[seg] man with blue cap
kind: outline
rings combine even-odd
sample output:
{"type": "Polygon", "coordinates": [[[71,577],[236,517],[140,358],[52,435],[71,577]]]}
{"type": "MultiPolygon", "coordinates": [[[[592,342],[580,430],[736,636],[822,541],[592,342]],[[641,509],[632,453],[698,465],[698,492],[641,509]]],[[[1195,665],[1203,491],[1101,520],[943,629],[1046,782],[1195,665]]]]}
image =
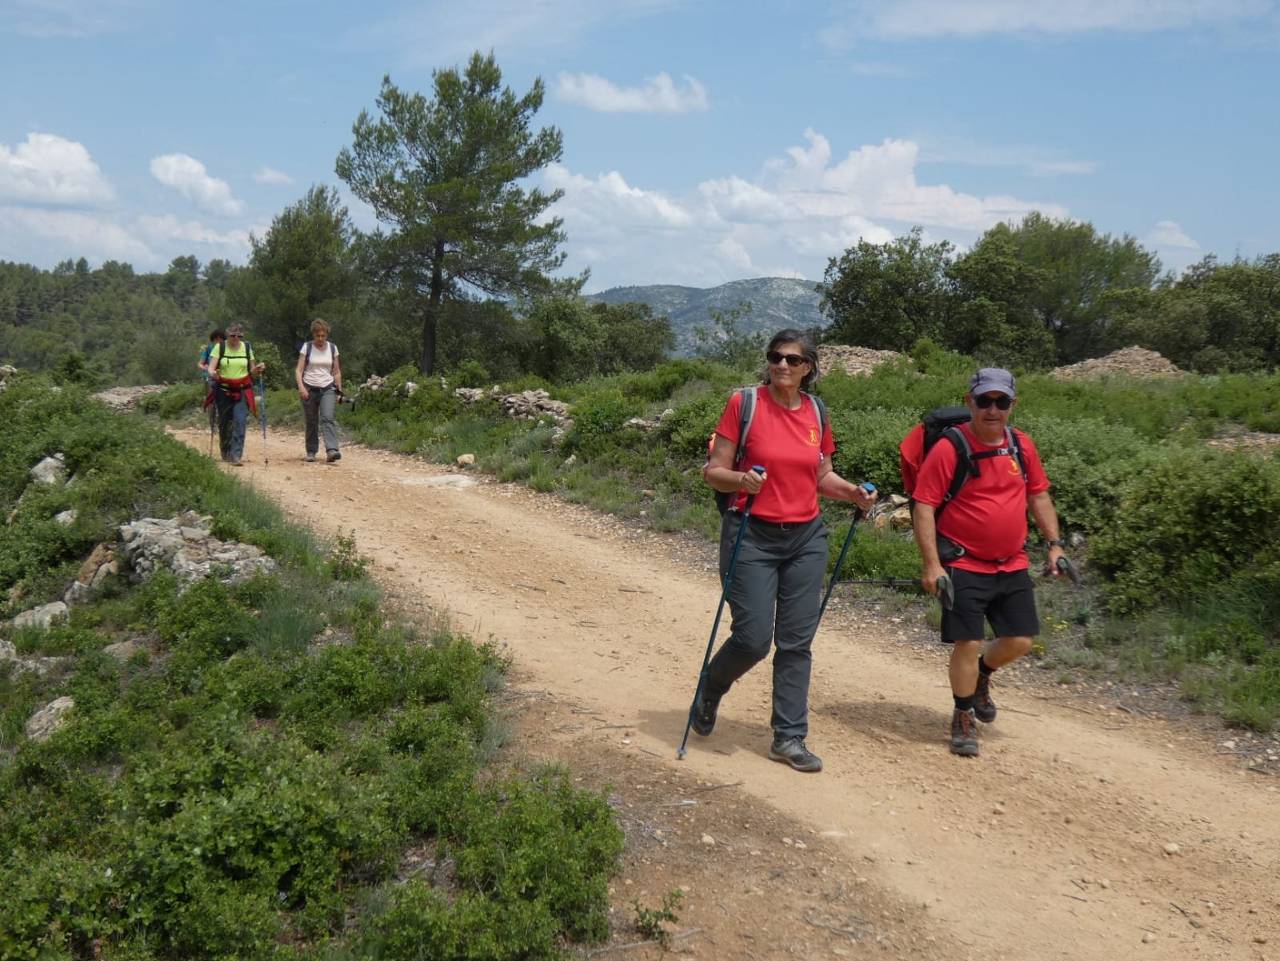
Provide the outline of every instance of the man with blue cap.
{"type": "Polygon", "coordinates": [[[998,713],[991,697],[991,675],[995,670],[1030,652],[1039,624],[1026,549],[1028,509],[1049,548],[1047,570],[1057,576],[1063,551],[1056,511],[1048,492],[1050,485],[1033,441],[1023,432],[1007,424],[1017,403],[1015,376],[1003,368],[983,368],[974,373],[964,400],[972,418],[943,434],[951,443],[935,443],[924,459],[914,491],[914,534],[923,559],[922,584],[936,595],[938,578],[948,574],[954,587],[954,604],[942,613],[941,640],[953,646],[949,670],[954,703],[950,751],[961,756],[978,756],[977,721],[992,723],[998,713]],[[990,622],[996,638],[984,651],[985,622],[990,622]]]}

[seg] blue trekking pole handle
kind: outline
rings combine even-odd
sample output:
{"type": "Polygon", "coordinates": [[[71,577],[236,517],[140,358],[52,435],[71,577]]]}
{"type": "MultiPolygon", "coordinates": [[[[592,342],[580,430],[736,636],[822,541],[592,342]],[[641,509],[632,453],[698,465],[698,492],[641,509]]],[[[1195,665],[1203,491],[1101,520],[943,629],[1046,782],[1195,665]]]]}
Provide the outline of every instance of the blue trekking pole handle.
{"type": "MultiPolygon", "coordinates": [[[[685,729],[681,744],[677,752],[677,759],[683,759],[687,751],[687,742],[694,714],[694,709],[702,693],[707,675],[712,651],[743,539],[746,529],[755,495],[748,495],[744,505],[742,519],[722,585],[722,591],[717,608],[693,699],[690,705],[685,729]]],[[[766,469],[760,465],[753,465],[752,470],[762,476],[766,469]]]]}
{"type": "MultiPolygon", "coordinates": [[[[853,519],[829,581],[827,589],[818,614],[818,622],[820,622],[831,597],[841,569],[850,546],[858,523],[862,516],[862,510],[857,510],[853,519]]],[[[869,493],[874,493],[876,489],[875,484],[868,482],[859,485],[869,493]]]]}

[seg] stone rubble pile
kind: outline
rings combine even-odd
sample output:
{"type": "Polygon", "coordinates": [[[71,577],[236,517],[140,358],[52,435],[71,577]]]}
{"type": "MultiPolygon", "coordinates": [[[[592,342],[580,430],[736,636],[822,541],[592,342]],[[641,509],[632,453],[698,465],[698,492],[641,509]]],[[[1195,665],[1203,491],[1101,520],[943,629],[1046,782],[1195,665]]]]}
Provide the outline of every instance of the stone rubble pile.
{"type": "Polygon", "coordinates": [[[1180,377],[1186,373],[1157,352],[1132,345],[1099,358],[1094,358],[1052,370],[1051,376],[1063,380],[1075,380],[1097,378],[1108,376],[1124,376],[1144,378],[1180,377]]]}
{"type": "Polygon", "coordinates": [[[8,379],[17,373],[17,369],[10,365],[0,365],[0,393],[3,393],[7,386],[8,379]]]}
{"type": "Polygon", "coordinates": [[[468,405],[472,405],[488,397],[492,398],[501,395],[501,389],[496,384],[486,390],[482,388],[472,388],[462,387],[456,388],[453,392],[454,396],[458,398],[468,405]]]}
{"type": "Polygon", "coordinates": [[[274,572],[278,565],[259,548],[242,543],[221,541],[210,534],[211,518],[188,511],[170,519],[145,518],[120,526],[121,550],[132,571],[134,580],[146,580],[158,570],[169,570],[185,585],[213,574],[226,583],[237,584],[261,573],[274,572]]]}
{"type": "Polygon", "coordinates": [[[536,419],[542,416],[548,415],[559,424],[567,420],[569,408],[566,403],[552,399],[547,391],[540,389],[531,389],[515,394],[503,396],[500,401],[503,410],[509,416],[519,419],[536,419]]]}
{"type": "Polygon", "coordinates": [[[666,421],[676,413],[673,408],[667,408],[661,413],[657,419],[649,419],[638,417],[634,417],[625,422],[624,426],[630,428],[637,429],[643,432],[650,432],[659,428],[666,421]]]}
{"type": "Polygon", "coordinates": [[[823,373],[841,370],[851,376],[871,373],[873,369],[883,363],[901,358],[903,354],[889,350],[879,350],[866,347],[824,344],[819,349],[819,367],[823,373]]]}
{"type": "Polygon", "coordinates": [[[115,387],[93,394],[93,399],[100,401],[118,412],[125,412],[134,410],[142,397],[151,394],[161,392],[167,389],[168,385],[140,385],[142,386],[115,387]]]}

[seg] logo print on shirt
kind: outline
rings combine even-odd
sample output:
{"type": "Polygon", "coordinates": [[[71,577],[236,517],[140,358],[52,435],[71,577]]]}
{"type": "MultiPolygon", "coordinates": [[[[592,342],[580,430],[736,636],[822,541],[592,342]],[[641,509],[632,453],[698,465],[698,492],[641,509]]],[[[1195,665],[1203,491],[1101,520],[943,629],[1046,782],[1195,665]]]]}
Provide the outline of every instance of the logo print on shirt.
{"type": "Polygon", "coordinates": [[[1009,473],[1016,476],[1020,475],[1021,473],[1016,457],[1009,456],[1007,459],[1009,467],[1009,473]]]}
{"type": "Polygon", "coordinates": [[[817,428],[811,427],[809,430],[809,436],[808,441],[811,446],[818,446],[820,443],[820,437],[817,428]]]}

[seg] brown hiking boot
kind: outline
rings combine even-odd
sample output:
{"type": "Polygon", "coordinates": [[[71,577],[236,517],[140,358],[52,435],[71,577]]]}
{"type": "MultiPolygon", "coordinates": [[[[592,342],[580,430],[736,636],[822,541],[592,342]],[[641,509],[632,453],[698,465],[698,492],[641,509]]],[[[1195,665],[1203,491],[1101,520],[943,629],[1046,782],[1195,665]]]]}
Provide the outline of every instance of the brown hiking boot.
{"type": "Polygon", "coordinates": [[[990,695],[990,675],[979,674],[976,691],[974,697],[974,712],[977,720],[988,724],[993,722],[997,715],[997,708],[990,695]]]}
{"type": "Polygon", "coordinates": [[[957,708],[954,712],[952,722],[950,748],[951,752],[960,756],[969,757],[976,757],[979,753],[975,713],[973,709],[965,710],[957,708]]]}

